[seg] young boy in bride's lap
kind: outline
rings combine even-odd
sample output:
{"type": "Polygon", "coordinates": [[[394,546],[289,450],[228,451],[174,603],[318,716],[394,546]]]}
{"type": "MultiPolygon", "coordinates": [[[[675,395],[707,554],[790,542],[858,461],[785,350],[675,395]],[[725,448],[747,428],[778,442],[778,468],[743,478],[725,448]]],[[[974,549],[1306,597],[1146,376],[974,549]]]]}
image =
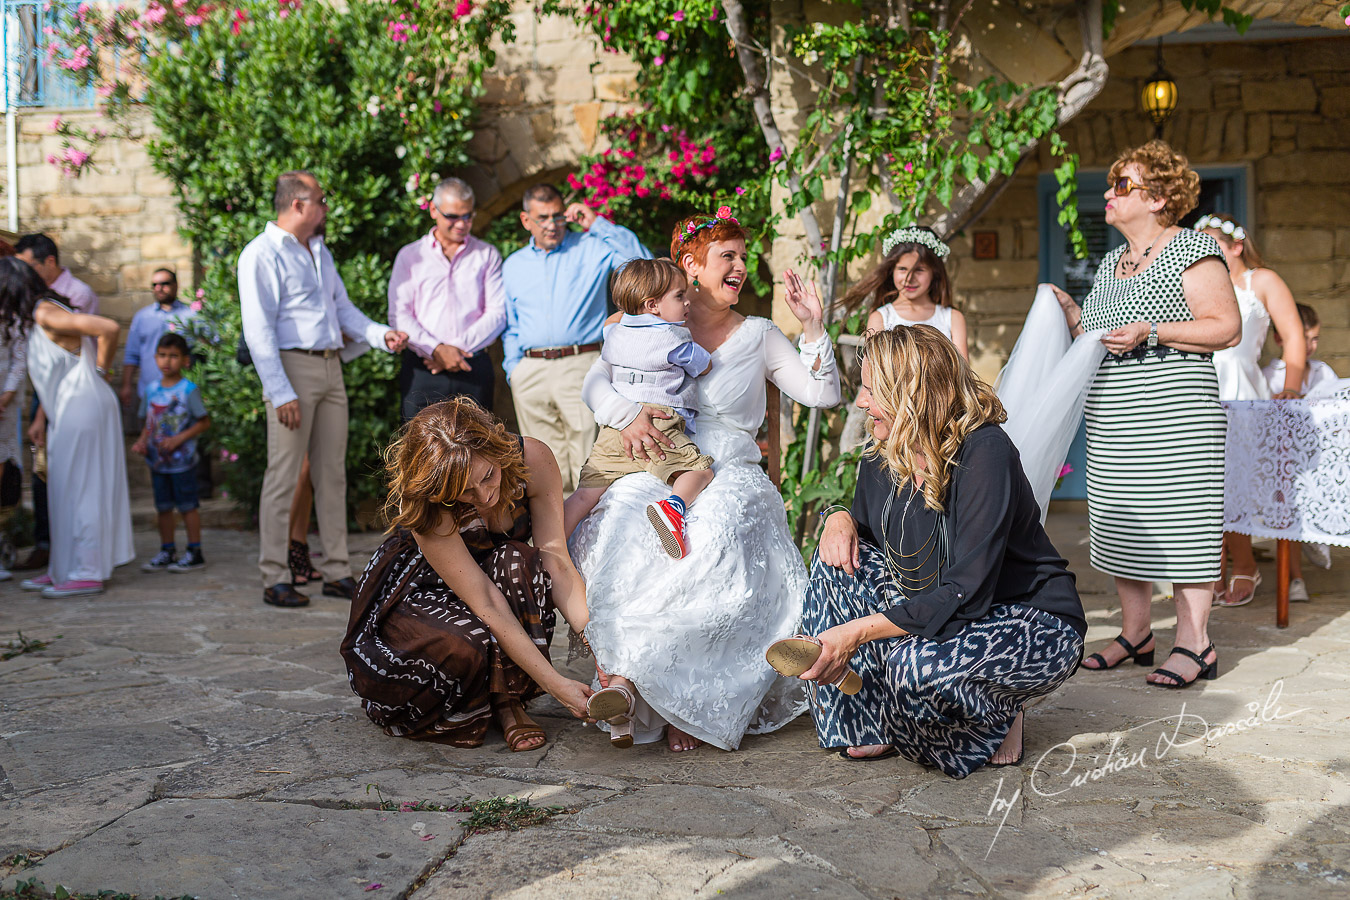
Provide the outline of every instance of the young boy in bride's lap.
{"type": "Polygon", "coordinates": [[[685,511],[713,479],[712,459],[702,453],[688,434],[694,433],[698,394],[694,379],[711,370],[710,353],[694,342],[684,322],[688,307],[684,272],[668,259],[635,259],[615,272],[610,295],[624,315],[606,334],[601,356],[612,367],[612,388],[627,400],[658,408],[671,417],[652,421],[675,445],[663,450],[665,459],[632,459],[625,453],[620,431],[604,425],[580,474],[578,489],[564,503],[564,518],[569,525],[579,522],[593,509],[609,486],[625,475],[646,471],[671,486],[672,495],[647,507],[647,514],[667,553],[676,560],[686,556],[685,511]]]}

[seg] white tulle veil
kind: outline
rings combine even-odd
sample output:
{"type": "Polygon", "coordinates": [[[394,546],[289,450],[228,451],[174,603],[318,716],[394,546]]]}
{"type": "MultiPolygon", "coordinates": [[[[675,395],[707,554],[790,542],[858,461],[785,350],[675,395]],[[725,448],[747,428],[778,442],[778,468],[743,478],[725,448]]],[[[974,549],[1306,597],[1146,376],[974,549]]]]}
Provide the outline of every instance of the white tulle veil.
{"type": "Polygon", "coordinates": [[[1019,452],[1022,465],[1032,487],[1044,522],[1051,493],[1083,415],[1087,394],[1106,351],[1100,341],[1103,331],[1088,332],[1071,341],[1061,308],[1052,289],[1043,285],[1037,292],[1023,328],[1008,361],[994,387],[1009,416],[1004,428],[1019,452]]]}

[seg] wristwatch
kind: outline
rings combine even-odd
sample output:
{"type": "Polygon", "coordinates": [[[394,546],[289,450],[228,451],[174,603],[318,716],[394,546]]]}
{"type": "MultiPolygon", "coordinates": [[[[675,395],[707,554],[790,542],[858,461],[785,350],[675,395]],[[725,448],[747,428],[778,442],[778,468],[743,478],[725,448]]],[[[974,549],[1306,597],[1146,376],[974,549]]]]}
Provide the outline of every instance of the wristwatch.
{"type": "Polygon", "coordinates": [[[1146,346],[1150,349],[1156,348],[1158,345],[1158,327],[1156,322],[1150,322],[1150,331],[1147,339],[1146,346]]]}

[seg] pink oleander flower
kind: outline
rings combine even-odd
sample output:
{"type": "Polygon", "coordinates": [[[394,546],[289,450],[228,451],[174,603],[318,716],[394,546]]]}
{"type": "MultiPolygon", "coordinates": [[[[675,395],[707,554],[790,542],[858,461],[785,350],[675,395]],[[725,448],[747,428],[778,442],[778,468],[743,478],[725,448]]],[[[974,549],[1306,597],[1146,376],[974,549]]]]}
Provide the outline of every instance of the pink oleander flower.
{"type": "Polygon", "coordinates": [[[240,8],[234,9],[234,20],[231,25],[231,33],[237,37],[241,32],[243,25],[247,23],[249,19],[247,12],[240,8]]]}
{"type": "Polygon", "coordinates": [[[81,45],[75,49],[71,58],[64,60],[60,63],[60,67],[73,71],[78,71],[86,68],[92,63],[92,52],[87,45],[81,45]]]}
{"type": "Polygon", "coordinates": [[[656,39],[663,42],[670,40],[670,34],[664,30],[660,30],[655,35],[656,39]]]}
{"type": "Polygon", "coordinates": [[[677,22],[681,22],[685,20],[686,16],[685,11],[681,10],[677,10],[672,16],[673,21],[677,22]]]}
{"type": "Polygon", "coordinates": [[[201,15],[188,15],[184,17],[184,24],[190,27],[196,27],[201,25],[204,19],[201,15]]]}
{"type": "Polygon", "coordinates": [[[913,164],[909,162],[906,162],[903,168],[906,173],[913,173],[913,164]]]}
{"type": "Polygon", "coordinates": [[[67,147],[64,152],[62,158],[76,168],[82,167],[89,160],[89,154],[75,147],[67,147]]]}
{"type": "Polygon", "coordinates": [[[106,98],[110,96],[114,93],[115,87],[109,84],[104,84],[97,87],[96,92],[98,96],[106,98]]]}
{"type": "Polygon", "coordinates": [[[51,131],[59,131],[62,125],[62,119],[58,114],[52,121],[49,126],[51,131]]]}
{"type": "Polygon", "coordinates": [[[784,154],[783,148],[780,146],[774,148],[770,154],[769,159],[770,163],[775,163],[783,158],[784,154]]]}
{"type": "Polygon", "coordinates": [[[194,312],[199,312],[203,309],[203,304],[201,300],[195,300],[190,303],[189,308],[194,312]]]}
{"type": "Polygon", "coordinates": [[[658,66],[662,66],[665,61],[665,56],[656,56],[653,61],[654,65],[658,66]]]}
{"type": "Polygon", "coordinates": [[[737,186],[735,189],[735,193],[739,195],[746,195],[746,188],[737,186]]]}
{"type": "Polygon", "coordinates": [[[167,15],[167,10],[157,2],[151,2],[142,14],[139,21],[143,27],[147,25],[157,25],[163,22],[167,15]]]}
{"type": "Polygon", "coordinates": [[[460,0],[451,14],[453,19],[458,19],[469,15],[473,10],[473,5],[471,0],[460,0]]]}
{"type": "Polygon", "coordinates": [[[203,288],[198,288],[195,292],[195,296],[199,299],[205,298],[205,292],[203,288]]]}

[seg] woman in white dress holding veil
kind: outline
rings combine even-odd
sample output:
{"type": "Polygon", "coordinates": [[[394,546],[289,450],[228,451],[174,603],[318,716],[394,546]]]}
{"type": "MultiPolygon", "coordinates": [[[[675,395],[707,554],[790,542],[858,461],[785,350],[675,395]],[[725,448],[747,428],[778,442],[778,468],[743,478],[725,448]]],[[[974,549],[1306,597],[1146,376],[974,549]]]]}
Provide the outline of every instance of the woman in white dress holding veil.
{"type": "MultiPolygon", "coordinates": [[[[1221,401],[1269,400],[1273,396],[1258,361],[1272,323],[1285,348],[1286,372],[1283,388],[1273,399],[1299,399],[1306,366],[1306,342],[1293,294],[1278,274],[1265,267],[1251,237],[1230,215],[1208,214],[1201,217],[1193,227],[1214,237],[1222,248],[1242,317],[1242,332],[1240,344],[1213,354],[1221,401]]],[[[1216,584],[1214,605],[1228,607],[1250,604],[1261,581],[1249,535],[1229,532],[1224,535],[1224,547],[1233,570],[1226,589],[1222,582],[1216,584]]]]}
{"type": "Polygon", "coordinates": [[[52,544],[48,573],[23,582],[22,588],[42,592],[43,597],[56,598],[101,592],[114,567],[134,558],[121,422],[116,395],[101,375],[111,364],[116,350],[119,328],[113,319],[73,312],[21,260],[0,258],[0,308],[6,310],[31,309],[32,326],[27,349],[28,370],[41,404],[29,433],[30,441],[47,445],[49,498],[52,544]]]}
{"type": "MultiPolygon", "coordinates": [[[[833,351],[814,289],[788,271],[785,299],[803,327],[803,343],[796,349],[769,319],[742,316],[733,309],[746,282],[745,233],[725,209],[717,217],[697,216],[680,222],[674,234],[670,254],[689,276],[687,325],[694,339],[712,354],[712,370],[698,381],[697,443],[714,461],[715,479],[689,508],[687,522],[688,557],[675,561],[662,551],[645,509],[670,494],[666,485],[647,473],[628,475],[609,487],[594,512],[577,526],[569,542],[572,558],[586,580],[591,621],[585,630],[600,669],[634,695],[630,718],[635,742],[657,742],[665,729],[671,750],[691,750],[703,741],[726,750],[737,749],[745,733],[765,733],[783,726],[807,708],[803,683],[776,675],[764,661],[764,647],[798,629],[808,578],[804,562],[789,533],[782,498],[759,465],[761,455],[754,438],[766,414],[766,378],[800,403],[825,409],[842,399],[833,351]]],[[[607,367],[600,361],[587,377],[583,395],[601,423],[622,430],[626,449],[659,454],[664,438],[651,424],[651,412],[613,392],[607,367]]]]}

